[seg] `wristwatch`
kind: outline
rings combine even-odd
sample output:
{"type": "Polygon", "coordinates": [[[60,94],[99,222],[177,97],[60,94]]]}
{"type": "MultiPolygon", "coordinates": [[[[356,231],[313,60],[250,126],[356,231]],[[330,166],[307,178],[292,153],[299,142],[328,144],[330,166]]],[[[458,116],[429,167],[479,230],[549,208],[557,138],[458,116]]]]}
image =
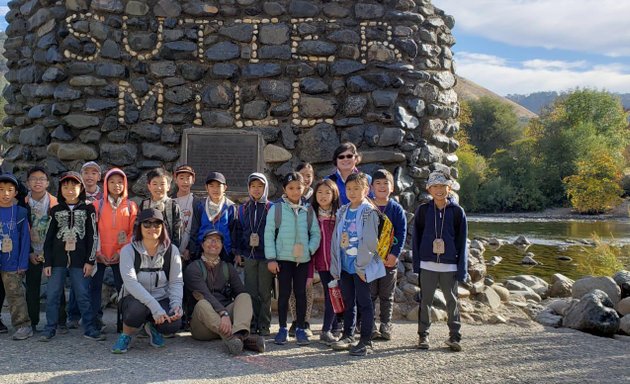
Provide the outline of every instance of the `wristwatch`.
{"type": "Polygon", "coordinates": [[[228,312],[224,310],[224,312],[223,310],[220,314],[220,317],[225,317],[229,316],[229,313],[228,312]]]}

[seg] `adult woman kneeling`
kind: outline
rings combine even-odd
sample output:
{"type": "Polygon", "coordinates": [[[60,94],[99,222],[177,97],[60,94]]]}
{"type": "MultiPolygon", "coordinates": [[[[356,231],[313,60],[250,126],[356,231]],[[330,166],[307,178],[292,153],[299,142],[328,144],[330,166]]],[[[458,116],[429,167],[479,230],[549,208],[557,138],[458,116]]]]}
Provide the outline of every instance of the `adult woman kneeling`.
{"type": "Polygon", "coordinates": [[[164,227],[164,220],[161,212],[152,208],[141,211],[138,217],[134,235],[131,243],[122,248],[120,255],[120,269],[123,280],[123,297],[121,305],[123,328],[118,340],[112,349],[112,353],[125,353],[134,334],[143,326],[149,338],[150,344],[157,348],[165,346],[162,334],[174,334],[181,326],[183,286],[182,264],[178,250],[169,240],[164,227]]]}

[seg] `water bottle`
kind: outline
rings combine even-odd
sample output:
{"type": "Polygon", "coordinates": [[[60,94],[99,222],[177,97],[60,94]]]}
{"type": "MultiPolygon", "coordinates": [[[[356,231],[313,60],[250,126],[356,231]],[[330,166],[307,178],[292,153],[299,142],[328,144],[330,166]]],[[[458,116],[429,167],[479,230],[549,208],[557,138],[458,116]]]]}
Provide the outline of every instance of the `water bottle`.
{"type": "Polygon", "coordinates": [[[334,312],[337,314],[343,313],[345,309],[342,295],[340,287],[338,285],[338,280],[332,280],[328,285],[330,299],[334,312]]]}

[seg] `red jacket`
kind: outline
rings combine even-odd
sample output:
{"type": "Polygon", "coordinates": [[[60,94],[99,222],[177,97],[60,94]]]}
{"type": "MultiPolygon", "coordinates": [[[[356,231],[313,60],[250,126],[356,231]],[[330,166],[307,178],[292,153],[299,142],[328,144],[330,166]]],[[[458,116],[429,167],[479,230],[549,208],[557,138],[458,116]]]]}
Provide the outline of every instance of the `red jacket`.
{"type": "Polygon", "coordinates": [[[117,168],[112,168],[105,176],[103,183],[103,198],[92,202],[96,210],[99,241],[99,246],[97,250],[97,262],[108,264],[117,264],[119,261],[119,254],[122,247],[130,242],[133,234],[134,223],[138,212],[136,203],[128,199],[127,186],[127,178],[123,171],[117,168]],[[118,174],[123,177],[124,187],[121,197],[121,201],[116,210],[108,200],[109,195],[107,187],[108,178],[113,174],[118,174]]]}
{"type": "Polygon", "coordinates": [[[331,242],[335,224],[335,216],[328,218],[318,217],[321,235],[321,239],[319,247],[312,257],[314,269],[318,271],[329,271],[331,262],[331,242]]]}

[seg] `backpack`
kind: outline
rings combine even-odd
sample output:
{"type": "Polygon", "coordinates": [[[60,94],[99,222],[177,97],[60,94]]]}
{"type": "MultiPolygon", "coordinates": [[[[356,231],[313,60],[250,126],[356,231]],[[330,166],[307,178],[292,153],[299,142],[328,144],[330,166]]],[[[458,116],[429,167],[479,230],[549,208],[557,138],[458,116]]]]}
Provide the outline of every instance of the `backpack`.
{"type": "MultiPolygon", "coordinates": [[[[394,235],[394,228],[392,223],[390,219],[383,213],[378,209],[374,209],[378,215],[379,220],[377,232],[378,236],[377,248],[376,252],[384,262],[386,260],[392,248],[395,243],[396,239],[394,235]]],[[[366,221],[371,211],[367,211],[363,213],[363,222],[366,221]]]]}
{"type": "MultiPolygon", "coordinates": [[[[226,285],[223,290],[223,294],[228,297],[231,296],[231,287],[229,279],[229,275],[228,264],[222,260],[222,271],[225,282],[226,280],[226,285]]],[[[205,265],[201,259],[198,259],[193,262],[196,263],[202,274],[203,280],[207,282],[208,272],[205,265]]]]}
{"type": "MultiPolygon", "coordinates": [[[[162,269],[165,273],[167,281],[169,280],[170,268],[172,256],[172,249],[173,245],[169,245],[168,249],[166,251],[163,256],[164,262],[162,268],[141,268],[141,256],[139,252],[133,247],[134,253],[134,268],[137,275],[139,271],[140,272],[158,272],[162,269]]],[[[156,287],[158,282],[156,279],[156,287]]]]}
{"type": "MultiPolygon", "coordinates": [[[[280,202],[280,203],[276,204],[277,208],[274,212],[275,232],[275,240],[277,238],[282,220],[282,211],[281,204],[285,204],[280,202]]],[[[307,231],[308,237],[310,240],[310,229],[312,228],[315,212],[310,204],[307,208],[307,231]]]]}

